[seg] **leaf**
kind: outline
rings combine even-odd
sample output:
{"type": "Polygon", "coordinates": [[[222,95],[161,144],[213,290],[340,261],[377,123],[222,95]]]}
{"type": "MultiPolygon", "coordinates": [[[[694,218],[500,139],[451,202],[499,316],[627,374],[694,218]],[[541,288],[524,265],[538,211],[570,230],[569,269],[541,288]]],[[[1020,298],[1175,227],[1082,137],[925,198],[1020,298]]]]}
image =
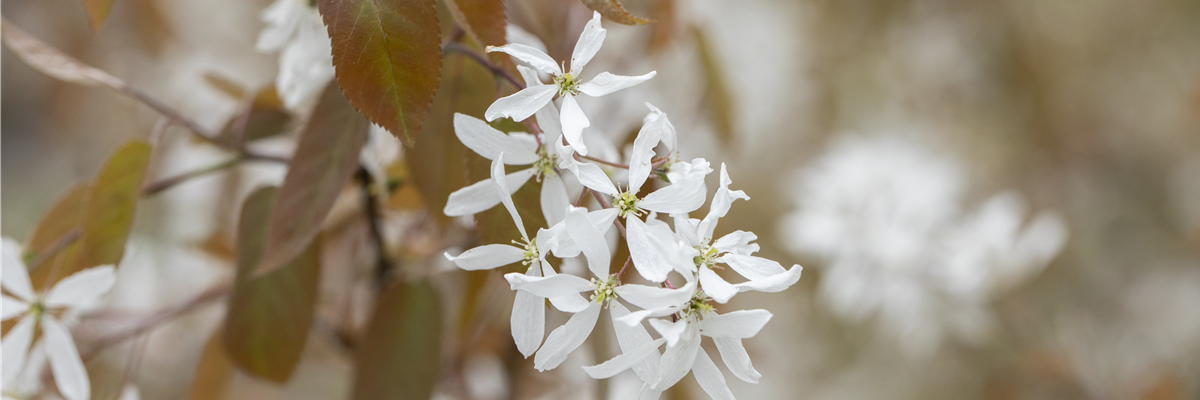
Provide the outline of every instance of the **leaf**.
{"type": "MultiPolygon", "coordinates": [[[[291,115],[284,107],[273,85],[258,91],[252,101],[241,132],[241,141],[246,142],[266,138],[285,132],[291,119],[291,115]]],[[[243,115],[239,112],[228,121],[219,133],[219,137],[232,142],[236,137],[236,131],[243,115]]]]}
{"type": "MultiPolygon", "coordinates": [[[[41,252],[50,250],[72,230],[79,229],[85,214],[87,201],[93,186],[90,182],[79,182],[68,189],[51,205],[43,215],[32,235],[26,248],[27,260],[36,259],[41,252]]],[[[80,247],[78,238],[72,243],[60,249],[56,255],[46,260],[41,264],[51,266],[56,265],[74,265],[80,247]]],[[[38,265],[27,265],[31,270],[31,281],[39,290],[46,281],[52,268],[42,268],[38,265]]]]}
{"type": "Polygon", "coordinates": [[[386,289],[380,296],[370,323],[355,355],[355,379],[352,399],[364,400],[385,399],[429,399],[438,380],[440,368],[442,317],[437,293],[427,281],[392,286],[386,289]]]}
{"type": "Polygon", "coordinates": [[[438,85],[442,65],[439,26],[433,0],[318,0],[317,4],[332,41],[333,61],[338,84],[344,91],[351,104],[373,122],[383,127],[411,146],[429,110],[438,85]]]}
{"type": "Polygon", "coordinates": [[[139,139],[128,142],[113,153],[97,175],[94,186],[88,200],[80,240],[82,254],[74,269],[62,270],[58,276],[67,276],[76,271],[98,265],[118,265],[124,254],[126,243],[132,226],[137,204],[142,192],[142,187],[151,156],[151,146],[146,142],[139,139]]]}
{"type": "Polygon", "coordinates": [[[450,193],[475,181],[467,182],[465,155],[471,152],[460,143],[453,130],[453,116],[456,111],[481,118],[486,109],[495,99],[496,91],[495,80],[488,70],[459,54],[448,54],[444,61],[445,76],[441,83],[428,120],[419,133],[414,150],[404,155],[414,181],[422,196],[423,203],[429,206],[431,212],[443,226],[451,221],[442,213],[450,193]]]}
{"type": "Polygon", "coordinates": [[[0,37],[11,52],[27,64],[37,70],[56,79],[83,85],[102,85],[121,92],[127,92],[127,85],[123,81],[100,70],[89,66],[32,37],[4,18],[0,23],[0,37]]]}
{"type": "Polygon", "coordinates": [[[222,341],[222,330],[216,330],[210,338],[201,353],[188,397],[189,400],[211,400],[224,398],[232,374],[232,364],[225,351],[222,341]]]}
{"type": "MultiPolygon", "coordinates": [[[[482,49],[488,46],[501,46],[507,44],[505,10],[502,0],[444,0],[450,15],[457,25],[482,49]]],[[[518,74],[510,57],[502,53],[492,53],[488,55],[491,62],[509,71],[513,74],[518,74]]]]}
{"type": "Polygon", "coordinates": [[[278,191],[274,188],[261,188],[252,193],[245,202],[241,213],[238,232],[237,269],[233,292],[228,304],[223,334],[224,346],[235,363],[249,373],[276,382],[286,382],[294,371],[303,350],[313,319],[320,272],[320,240],[314,240],[302,254],[281,268],[259,277],[251,277],[261,257],[266,234],[265,224],[269,214],[269,207],[278,191]]]}
{"type": "Polygon", "coordinates": [[[734,104],[728,90],[721,63],[717,55],[713,53],[710,42],[702,30],[697,26],[692,26],[691,29],[705,83],[705,94],[703,98],[716,131],[719,140],[726,145],[732,145],[735,134],[733,126],[734,114],[734,104]]]}
{"type": "Polygon", "coordinates": [[[261,262],[258,266],[257,276],[274,271],[293,259],[304,250],[316,235],[338,196],[359,166],[359,155],[369,135],[370,123],[349,105],[336,85],[328,85],[300,136],[296,151],[288,165],[288,171],[278,195],[274,198],[267,224],[266,242],[261,262]]]}
{"type": "Polygon", "coordinates": [[[98,31],[110,12],[115,0],[83,0],[84,5],[88,15],[89,24],[94,32],[98,31]]]}
{"type": "Polygon", "coordinates": [[[617,0],[581,0],[587,7],[601,14],[604,18],[617,23],[627,25],[644,25],[656,21],[639,17],[629,14],[617,0]]]}

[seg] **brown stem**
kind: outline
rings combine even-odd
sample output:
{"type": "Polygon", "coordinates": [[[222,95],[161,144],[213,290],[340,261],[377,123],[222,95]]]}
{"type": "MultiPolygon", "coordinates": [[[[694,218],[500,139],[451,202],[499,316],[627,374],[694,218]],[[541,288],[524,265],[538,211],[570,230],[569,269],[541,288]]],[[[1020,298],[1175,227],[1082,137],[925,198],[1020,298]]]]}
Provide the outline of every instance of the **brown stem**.
{"type": "Polygon", "coordinates": [[[618,163],[612,162],[589,156],[579,155],[578,153],[574,154],[579,158],[610,166],[625,169],[630,169],[629,165],[618,163]]]}
{"type": "Polygon", "coordinates": [[[57,238],[42,251],[38,253],[36,258],[28,265],[31,270],[41,265],[71,244],[78,240],[82,233],[81,228],[76,227],[65,233],[57,238]]]}
{"type": "Polygon", "coordinates": [[[443,45],[443,53],[456,53],[464,55],[472,59],[495,75],[502,77],[519,90],[525,89],[525,85],[514,77],[508,72],[501,68],[494,65],[483,56],[479,54],[462,44],[455,42],[450,42],[443,45]]]}
{"type": "Polygon", "coordinates": [[[617,278],[619,282],[627,269],[632,263],[632,256],[629,256],[623,266],[619,271],[617,274],[617,278]]]}
{"type": "Polygon", "coordinates": [[[580,194],[580,195],[577,200],[574,204],[575,207],[581,207],[587,195],[591,190],[590,188],[584,187],[580,194]]]}
{"type": "Polygon", "coordinates": [[[387,254],[385,242],[379,223],[379,210],[372,186],[373,179],[365,167],[360,167],[357,173],[357,178],[361,181],[363,191],[365,212],[371,237],[377,251],[375,274],[377,288],[381,294],[386,285],[388,276],[394,264],[387,254]]]}
{"type": "Polygon", "coordinates": [[[88,351],[82,354],[82,359],[85,363],[98,355],[104,350],[128,339],[143,334],[160,326],[164,323],[173,320],[181,315],[194,310],[210,302],[223,298],[232,291],[232,285],[228,282],[209,289],[185,302],[154,313],[138,324],[129,328],[100,338],[94,341],[88,351]]]}

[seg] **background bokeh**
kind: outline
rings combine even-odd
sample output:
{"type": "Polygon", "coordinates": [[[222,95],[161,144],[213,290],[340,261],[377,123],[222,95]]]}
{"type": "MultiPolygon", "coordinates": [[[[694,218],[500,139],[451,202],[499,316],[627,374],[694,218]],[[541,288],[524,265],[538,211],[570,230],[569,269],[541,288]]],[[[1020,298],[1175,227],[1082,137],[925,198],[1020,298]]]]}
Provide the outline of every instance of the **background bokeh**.
{"type": "MultiPolygon", "coordinates": [[[[664,109],[679,130],[682,155],[728,163],[735,186],[754,200],[735,204],[720,228],[755,231],[766,257],[807,267],[801,282],[781,294],[745,293],[731,302],[730,309],[766,308],[776,316],[760,334],[745,344],[763,378],[756,386],[725,375],[734,393],[744,398],[853,399],[1194,399],[1200,396],[1200,2],[1177,0],[1111,1],[1053,0],[953,1],[628,0],[630,12],[658,20],[642,28],[614,25],[592,71],[659,71],[653,81],[617,95],[582,102],[598,132],[619,139],[640,126],[644,99],[664,109]],[[1065,220],[1069,236],[1063,251],[1040,272],[987,304],[998,322],[992,334],[977,344],[946,339],[930,354],[915,356],[902,350],[905,338],[884,335],[876,318],[850,322],[837,316],[817,293],[826,260],[792,249],[779,225],[798,205],[797,177],[842,136],[914,137],[957,165],[966,182],[965,203],[971,210],[996,193],[1015,189],[1034,210],[1056,210],[1065,220]]],[[[68,53],[134,84],[214,130],[221,127],[240,105],[204,79],[214,73],[250,89],[273,81],[278,55],[256,53],[253,43],[263,25],[257,16],[269,1],[118,0],[107,24],[92,34],[78,0],[9,1],[2,6],[5,19],[68,53]]],[[[2,235],[24,241],[50,203],[73,182],[93,176],[108,154],[129,137],[149,137],[159,115],[109,91],[53,81],[3,52],[2,235]]],[[[255,186],[282,180],[282,166],[252,164],[186,184],[143,202],[117,288],[109,300],[114,320],[178,303],[231,276],[228,242],[242,198],[255,186]]],[[[88,366],[98,390],[115,392],[126,375],[138,383],[145,398],[343,398],[348,390],[352,364],[335,331],[318,320],[296,375],[283,389],[234,372],[224,389],[201,395],[190,385],[223,309],[210,305],[107,352],[88,366]]],[[[621,398],[639,386],[633,375],[593,382],[574,367],[606,360],[611,354],[590,354],[613,346],[585,346],[555,372],[538,373],[513,350],[505,316],[481,321],[464,357],[445,366],[437,395],[448,399],[621,398]]],[[[557,60],[568,54],[591,12],[574,0],[506,0],[509,21],[541,38],[557,60]]],[[[193,142],[182,129],[172,128],[159,138],[149,175],[160,178],[220,160],[220,153],[193,142]]],[[[370,265],[363,222],[348,218],[342,239],[324,245],[333,264],[370,265]]],[[[321,316],[361,309],[370,292],[350,279],[323,282],[321,316]]],[[[476,301],[508,306],[512,295],[499,275],[490,275],[476,301]]],[[[673,399],[706,397],[690,377],[666,395],[673,399]]],[[[389,219],[392,241],[419,240],[403,233],[415,216],[389,219]]],[[[285,153],[292,144],[284,136],[261,146],[285,153]]],[[[435,276],[453,298],[457,274],[435,276]]]]}

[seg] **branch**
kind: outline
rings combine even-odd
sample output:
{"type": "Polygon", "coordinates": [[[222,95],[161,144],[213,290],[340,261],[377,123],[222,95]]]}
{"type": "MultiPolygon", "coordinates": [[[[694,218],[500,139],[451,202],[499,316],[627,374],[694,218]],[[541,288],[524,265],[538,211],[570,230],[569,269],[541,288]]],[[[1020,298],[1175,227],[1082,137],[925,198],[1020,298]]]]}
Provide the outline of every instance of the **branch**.
{"type": "Polygon", "coordinates": [[[393,266],[393,262],[387,254],[385,242],[379,224],[379,210],[375,195],[372,189],[372,184],[373,180],[370,173],[365,168],[360,166],[355,176],[361,181],[363,191],[365,212],[372,240],[377,250],[376,266],[375,273],[376,285],[381,293],[386,284],[387,278],[393,266]]]}
{"type": "Polygon", "coordinates": [[[129,328],[100,338],[95,341],[86,353],[83,353],[81,358],[85,363],[95,357],[104,350],[128,339],[140,335],[156,328],[167,322],[208,303],[226,297],[232,290],[232,283],[225,283],[209,289],[185,302],[154,313],[141,322],[129,328]]]}
{"type": "Polygon", "coordinates": [[[448,42],[443,47],[443,53],[456,53],[467,56],[496,75],[502,77],[519,90],[526,88],[525,84],[519,81],[508,72],[501,68],[494,65],[483,56],[479,54],[462,44],[455,42],[448,42]]]}

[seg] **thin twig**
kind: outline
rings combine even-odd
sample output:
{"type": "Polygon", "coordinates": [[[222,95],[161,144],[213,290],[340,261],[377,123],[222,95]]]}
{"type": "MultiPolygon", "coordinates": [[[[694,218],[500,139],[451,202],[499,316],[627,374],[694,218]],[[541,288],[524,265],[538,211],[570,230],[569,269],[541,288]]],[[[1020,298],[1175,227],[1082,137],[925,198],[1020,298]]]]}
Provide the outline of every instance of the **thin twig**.
{"type": "Polygon", "coordinates": [[[147,197],[153,196],[165,190],[192,179],[224,170],[246,160],[244,157],[235,157],[228,160],[195,170],[186,172],[172,177],[166,178],[151,182],[143,187],[142,196],[147,197]]]}
{"type": "Polygon", "coordinates": [[[57,238],[42,250],[33,261],[29,263],[29,268],[34,269],[41,265],[71,244],[78,240],[82,233],[81,228],[77,227],[70,230],[57,238]]]}
{"type": "Polygon", "coordinates": [[[525,85],[514,77],[507,71],[494,65],[483,56],[477,53],[471,49],[460,43],[454,42],[448,42],[443,47],[443,53],[456,53],[464,55],[470,58],[496,75],[502,77],[519,90],[525,89],[525,85]]]}
{"type": "Polygon", "coordinates": [[[574,154],[579,158],[614,167],[624,169],[630,169],[629,165],[618,163],[612,162],[589,156],[579,155],[578,153],[574,154]]]}
{"type": "Polygon", "coordinates": [[[357,178],[361,181],[363,190],[365,212],[372,240],[377,250],[375,276],[377,288],[381,292],[386,286],[388,276],[392,268],[392,261],[387,254],[386,246],[379,223],[379,211],[377,202],[372,187],[373,180],[369,172],[361,166],[357,172],[357,178]]]}
{"type": "Polygon", "coordinates": [[[583,203],[591,189],[587,187],[584,187],[581,192],[580,195],[577,200],[574,204],[575,207],[582,207],[583,203]]]}
{"type": "Polygon", "coordinates": [[[632,263],[632,256],[630,255],[627,259],[627,260],[617,274],[617,278],[619,282],[627,269],[632,263]]]}
{"type": "Polygon", "coordinates": [[[94,341],[88,351],[81,357],[85,363],[100,354],[103,350],[120,343],[130,338],[141,335],[160,326],[165,323],[208,303],[226,297],[232,290],[232,284],[225,283],[209,289],[185,302],[154,313],[138,324],[129,328],[100,338],[94,341]]]}

